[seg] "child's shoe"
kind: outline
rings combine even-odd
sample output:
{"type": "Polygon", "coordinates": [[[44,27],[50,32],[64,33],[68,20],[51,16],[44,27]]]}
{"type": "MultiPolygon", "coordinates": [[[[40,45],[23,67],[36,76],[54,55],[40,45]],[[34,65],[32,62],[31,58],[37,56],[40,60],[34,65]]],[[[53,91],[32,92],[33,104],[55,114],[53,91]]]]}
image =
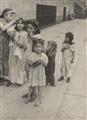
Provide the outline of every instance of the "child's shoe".
{"type": "Polygon", "coordinates": [[[51,83],[51,86],[56,87],[55,83],[51,83]]]}
{"type": "Polygon", "coordinates": [[[36,95],[31,95],[30,99],[30,103],[31,102],[35,101],[36,97],[36,95]]]}
{"type": "Polygon", "coordinates": [[[71,80],[70,77],[68,77],[66,81],[68,84],[71,80]]]}
{"type": "Polygon", "coordinates": [[[23,84],[17,84],[19,83],[15,84],[19,87],[23,86],[21,85],[23,84]]]}
{"type": "Polygon", "coordinates": [[[64,77],[62,76],[57,80],[60,81],[64,80],[64,77]]]}
{"type": "Polygon", "coordinates": [[[4,82],[0,82],[0,86],[3,86],[4,84],[4,82]]]}
{"type": "Polygon", "coordinates": [[[9,80],[6,85],[6,87],[8,87],[12,85],[12,84],[9,80]]]}
{"type": "Polygon", "coordinates": [[[28,97],[28,93],[26,93],[26,94],[21,97],[23,98],[27,98],[28,97]]]}
{"type": "Polygon", "coordinates": [[[0,77],[0,86],[6,85],[5,84],[5,78],[0,77]]]}

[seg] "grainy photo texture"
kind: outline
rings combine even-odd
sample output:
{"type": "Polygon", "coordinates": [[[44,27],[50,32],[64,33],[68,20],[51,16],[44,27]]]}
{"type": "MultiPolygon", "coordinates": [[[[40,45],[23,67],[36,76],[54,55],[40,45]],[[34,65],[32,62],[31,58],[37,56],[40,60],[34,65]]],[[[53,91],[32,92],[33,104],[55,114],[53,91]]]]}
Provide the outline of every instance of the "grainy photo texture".
{"type": "Polygon", "coordinates": [[[0,120],[87,120],[87,81],[86,83],[87,77],[87,66],[86,62],[87,56],[87,0],[0,0],[0,120]]]}

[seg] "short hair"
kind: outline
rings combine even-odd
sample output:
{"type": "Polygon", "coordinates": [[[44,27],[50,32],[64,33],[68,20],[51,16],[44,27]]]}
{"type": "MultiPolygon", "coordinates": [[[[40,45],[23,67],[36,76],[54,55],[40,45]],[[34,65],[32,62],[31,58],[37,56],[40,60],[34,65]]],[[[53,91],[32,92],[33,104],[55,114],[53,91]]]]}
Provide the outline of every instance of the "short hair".
{"type": "Polygon", "coordinates": [[[64,35],[67,37],[69,37],[70,40],[73,40],[74,38],[74,36],[72,32],[68,32],[64,35]]]}
{"type": "Polygon", "coordinates": [[[43,45],[42,46],[44,50],[44,40],[37,38],[33,38],[33,42],[32,51],[34,51],[34,49],[35,45],[39,43],[39,44],[43,45]]]}
{"type": "Polygon", "coordinates": [[[69,43],[72,44],[74,42],[72,42],[74,38],[74,36],[72,32],[67,32],[65,35],[65,37],[69,37],[69,43]]]}
{"type": "Polygon", "coordinates": [[[19,24],[20,20],[23,25],[24,23],[24,28],[23,28],[25,31],[25,20],[23,18],[19,18],[16,22],[16,24],[15,28],[18,32],[17,24],[19,24]]]}
{"type": "Polygon", "coordinates": [[[38,21],[34,19],[29,19],[31,20],[26,20],[26,24],[25,25],[27,29],[28,24],[31,24],[35,29],[34,34],[40,34],[40,30],[39,26],[38,21]]]}
{"type": "Polygon", "coordinates": [[[48,40],[48,44],[50,44],[54,51],[55,50],[56,52],[57,47],[57,43],[54,41],[50,40],[49,42],[48,40]]]}
{"type": "Polygon", "coordinates": [[[13,11],[14,15],[16,13],[13,9],[9,8],[7,8],[3,10],[1,15],[0,16],[2,18],[4,18],[4,16],[7,12],[12,11],[13,11]]]}

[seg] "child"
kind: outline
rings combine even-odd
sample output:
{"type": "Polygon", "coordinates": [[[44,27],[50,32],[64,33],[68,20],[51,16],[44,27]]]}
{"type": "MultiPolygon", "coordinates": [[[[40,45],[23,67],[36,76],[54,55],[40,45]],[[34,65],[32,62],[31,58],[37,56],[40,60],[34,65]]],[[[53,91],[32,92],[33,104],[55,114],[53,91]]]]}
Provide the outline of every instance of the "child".
{"type": "MultiPolygon", "coordinates": [[[[28,47],[26,53],[26,57],[30,55],[32,51],[33,42],[34,38],[41,38],[40,31],[38,23],[35,19],[29,19],[31,20],[27,20],[26,23],[26,30],[28,34],[28,40],[29,38],[28,47]]],[[[32,86],[33,91],[32,89],[31,99],[30,100],[31,102],[35,100],[36,97],[34,96],[36,96],[34,90],[35,92],[35,88],[33,87],[32,86]]],[[[26,70],[27,80],[29,76],[29,66],[27,69],[27,61],[26,63],[26,70]]],[[[28,94],[26,94],[21,97],[25,98],[28,97],[28,94]]]]}
{"type": "Polygon", "coordinates": [[[70,82],[71,76],[71,65],[74,61],[74,45],[73,41],[74,37],[73,33],[69,32],[65,34],[65,40],[62,44],[62,50],[61,48],[62,54],[62,60],[61,73],[61,78],[60,76],[59,81],[61,81],[65,79],[66,79],[67,82],[70,82]]]}
{"type": "Polygon", "coordinates": [[[6,85],[6,83],[8,82],[7,78],[8,80],[9,66],[8,62],[9,60],[9,37],[7,33],[8,28],[15,26],[14,25],[14,24],[18,18],[16,17],[16,13],[13,9],[9,8],[7,8],[3,10],[1,15],[0,16],[0,53],[2,53],[2,55],[0,55],[0,65],[1,63],[0,68],[0,85],[6,85]]]}
{"type": "Polygon", "coordinates": [[[28,56],[27,60],[29,67],[29,77],[28,81],[29,83],[29,87],[28,98],[25,99],[25,103],[28,104],[29,101],[32,93],[33,87],[35,88],[36,96],[35,104],[33,105],[38,106],[41,102],[42,90],[42,86],[43,88],[46,84],[45,73],[45,66],[47,65],[48,61],[48,59],[45,53],[43,53],[43,49],[44,41],[40,39],[35,38],[37,39],[33,42],[33,51],[30,56],[28,56]]]}
{"type": "Polygon", "coordinates": [[[55,60],[57,47],[57,43],[54,41],[48,41],[47,50],[46,49],[46,54],[48,57],[49,62],[48,63],[46,67],[46,83],[51,85],[55,87],[55,80],[54,76],[55,70],[55,60]]]}
{"type": "Polygon", "coordinates": [[[10,82],[6,85],[8,86],[12,84],[18,84],[16,85],[21,86],[23,84],[24,80],[24,58],[25,50],[27,49],[28,35],[26,31],[25,30],[25,20],[24,22],[23,18],[20,18],[16,23],[15,30],[11,31],[9,30],[8,32],[10,36],[10,32],[11,34],[11,38],[12,36],[13,35],[13,39],[12,43],[14,43],[10,45],[9,48],[10,48],[9,51],[10,51],[9,58],[9,70],[10,82]],[[12,33],[13,31],[13,34],[12,33]]]}
{"type": "Polygon", "coordinates": [[[40,32],[41,33],[38,23],[35,19],[29,19],[31,20],[27,20],[26,23],[26,31],[30,34],[28,35],[32,38],[33,37],[37,38],[41,38],[40,32]]]}

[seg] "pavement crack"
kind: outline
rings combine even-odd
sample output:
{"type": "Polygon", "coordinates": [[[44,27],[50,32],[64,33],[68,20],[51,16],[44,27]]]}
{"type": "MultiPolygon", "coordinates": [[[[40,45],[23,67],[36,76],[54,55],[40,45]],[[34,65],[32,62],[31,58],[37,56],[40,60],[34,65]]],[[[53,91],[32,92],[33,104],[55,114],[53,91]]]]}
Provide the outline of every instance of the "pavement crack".
{"type": "Polygon", "coordinates": [[[87,96],[78,94],[74,94],[68,93],[64,93],[62,94],[74,96],[87,98],[87,96]]]}
{"type": "MultiPolygon", "coordinates": [[[[64,96],[61,102],[57,112],[55,118],[55,120],[57,120],[57,116],[60,112],[63,106],[63,104],[66,98],[66,94],[64,94],[64,96]]],[[[66,92],[68,92],[70,88],[70,83],[67,87],[66,92]]]]}

